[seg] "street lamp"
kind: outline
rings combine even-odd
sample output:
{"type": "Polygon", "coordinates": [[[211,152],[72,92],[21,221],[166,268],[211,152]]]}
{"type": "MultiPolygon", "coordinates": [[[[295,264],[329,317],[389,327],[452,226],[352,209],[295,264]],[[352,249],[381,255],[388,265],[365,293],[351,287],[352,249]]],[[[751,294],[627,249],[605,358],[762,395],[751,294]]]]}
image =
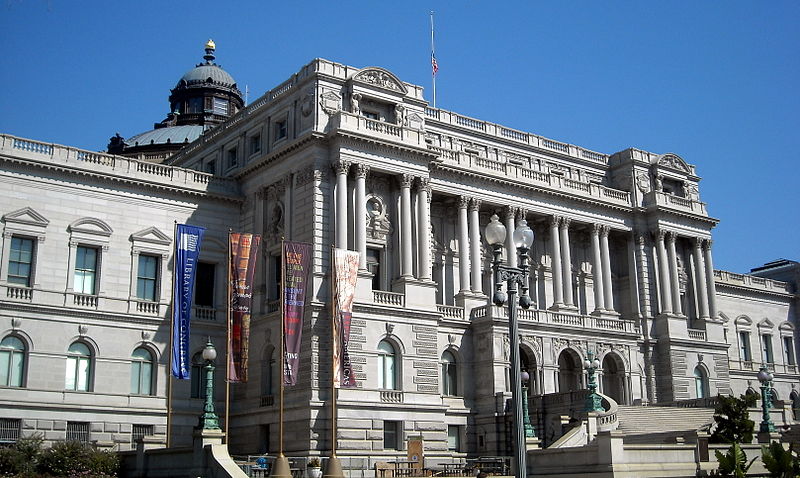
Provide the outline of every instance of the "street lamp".
{"type": "Polygon", "coordinates": [[[763,433],[770,433],[775,431],[774,423],[771,420],[769,413],[771,406],[771,387],[774,376],[768,369],[766,365],[762,364],[758,373],[757,377],[761,385],[762,413],[762,422],[761,420],[759,431],[763,433]]]}
{"type": "Polygon", "coordinates": [[[524,427],[526,440],[528,438],[536,438],[535,432],[530,419],[528,403],[528,385],[530,377],[529,373],[523,370],[521,373],[522,389],[522,399],[524,427]]]}
{"type": "Polygon", "coordinates": [[[519,258],[519,266],[514,268],[501,263],[502,248],[506,237],[506,229],[495,213],[485,229],[485,237],[493,252],[492,266],[494,271],[495,289],[493,296],[493,303],[501,307],[506,301],[506,295],[502,290],[502,282],[505,281],[508,296],[511,374],[513,420],[515,477],[520,478],[526,476],[526,443],[523,413],[518,329],[517,322],[517,303],[515,299],[518,283],[521,288],[521,295],[519,299],[519,305],[526,309],[532,305],[532,301],[528,294],[528,251],[533,242],[534,234],[524,219],[520,221],[512,236],[519,258]]]}
{"type": "Polygon", "coordinates": [[[199,423],[199,427],[204,430],[219,430],[219,419],[214,410],[213,397],[213,372],[215,368],[213,362],[217,355],[216,351],[209,337],[206,345],[202,352],[202,357],[206,362],[205,368],[206,372],[206,382],[205,387],[206,393],[203,413],[200,417],[199,423]]]}
{"type": "Polygon", "coordinates": [[[584,362],[584,366],[587,372],[588,378],[588,394],[585,401],[585,412],[605,411],[602,405],[602,397],[597,392],[596,371],[601,365],[598,359],[595,358],[593,350],[587,350],[587,358],[584,362]]]}

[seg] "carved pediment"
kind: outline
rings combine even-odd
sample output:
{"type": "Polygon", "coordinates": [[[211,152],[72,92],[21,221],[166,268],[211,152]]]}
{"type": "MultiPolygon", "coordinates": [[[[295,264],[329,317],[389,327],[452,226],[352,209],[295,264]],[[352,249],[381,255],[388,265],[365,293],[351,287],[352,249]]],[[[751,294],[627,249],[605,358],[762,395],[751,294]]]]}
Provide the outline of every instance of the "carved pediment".
{"type": "Polygon", "coordinates": [[[771,329],[774,328],[774,324],[770,319],[766,318],[759,322],[758,327],[761,328],[771,329]]]}
{"type": "Polygon", "coordinates": [[[24,208],[8,213],[2,216],[2,221],[8,224],[12,223],[30,225],[42,227],[46,227],[49,223],[49,221],[30,207],[24,207],[24,208]]]}
{"type": "Polygon", "coordinates": [[[362,69],[353,78],[353,80],[362,83],[392,91],[406,94],[407,90],[401,81],[394,75],[388,71],[381,68],[373,67],[362,69]]]}
{"type": "Polygon", "coordinates": [[[668,153],[658,157],[657,162],[658,166],[666,167],[678,170],[686,173],[690,173],[691,169],[687,163],[679,156],[673,153],[668,153]]]}
{"type": "Polygon", "coordinates": [[[112,228],[105,222],[96,218],[87,217],[76,220],[67,227],[70,232],[78,232],[106,236],[110,236],[113,232],[112,228]]]}
{"type": "Polygon", "coordinates": [[[141,231],[135,233],[130,236],[130,240],[133,242],[142,242],[161,245],[168,245],[171,243],[171,239],[157,228],[153,226],[154,227],[149,227],[141,231]]]}

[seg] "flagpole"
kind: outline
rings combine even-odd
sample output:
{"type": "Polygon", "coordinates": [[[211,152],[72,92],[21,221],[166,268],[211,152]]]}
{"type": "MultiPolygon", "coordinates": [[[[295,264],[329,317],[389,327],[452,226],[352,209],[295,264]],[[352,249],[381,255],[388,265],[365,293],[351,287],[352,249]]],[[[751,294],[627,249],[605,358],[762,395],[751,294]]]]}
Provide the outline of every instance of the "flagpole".
{"type": "Polygon", "coordinates": [[[174,324],[175,302],[175,289],[177,270],[177,221],[174,219],[173,232],[173,239],[174,243],[173,252],[173,264],[172,287],[171,292],[172,298],[169,318],[170,322],[170,360],[168,368],[167,389],[167,428],[166,447],[169,448],[171,444],[172,414],[172,401],[173,379],[171,371],[171,365],[174,342],[174,324]]]}
{"type": "Polygon", "coordinates": [[[433,98],[433,108],[436,108],[436,70],[434,67],[435,56],[434,37],[434,12],[430,10],[431,43],[431,66],[432,76],[433,98]]]}
{"type": "Polygon", "coordinates": [[[229,443],[228,434],[229,430],[230,388],[230,365],[231,343],[231,271],[232,263],[231,234],[232,231],[229,227],[228,240],[227,281],[227,292],[226,333],[226,383],[225,426],[225,443],[229,443]]]}

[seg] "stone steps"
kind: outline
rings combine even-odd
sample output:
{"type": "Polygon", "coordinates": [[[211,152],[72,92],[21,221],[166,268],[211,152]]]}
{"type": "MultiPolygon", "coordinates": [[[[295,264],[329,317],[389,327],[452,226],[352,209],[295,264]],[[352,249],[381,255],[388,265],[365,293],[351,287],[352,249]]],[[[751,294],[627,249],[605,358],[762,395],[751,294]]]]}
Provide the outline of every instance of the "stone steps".
{"type": "Polygon", "coordinates": [[[694,431],[713,422],[714,408],[690,408],[643,406],[619,406],[618,415],[619,425],[618,430],[626,434],[625,441],[631,443],[657,443],[674,442],[675,437],[683,435],[687,432],[694,431]]]}

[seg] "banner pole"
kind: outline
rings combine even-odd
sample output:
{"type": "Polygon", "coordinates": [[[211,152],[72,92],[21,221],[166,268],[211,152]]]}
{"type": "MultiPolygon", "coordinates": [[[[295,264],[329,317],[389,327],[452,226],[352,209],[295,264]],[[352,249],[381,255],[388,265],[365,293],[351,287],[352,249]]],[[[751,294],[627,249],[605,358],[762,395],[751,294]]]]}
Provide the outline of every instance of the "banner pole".
{"type": "Polygon", "coordinates": [[[168,366],[167,389],[167,428],[166,447],[169,448],[171,444],[172,426],[172,402],[173,380],[171,369],[171,360],[174,344],[174,325],[175,303],[175,290],[177,270],[177,221],[174,219],[173,230],[173,268],[171,293],[172,297],[169,319],[170,323],[170,363],[168,366]]]}
{"type": "Polygon", "coordinates": [[[229,227],[228,238],[227,282],[226,332],[226,399],[225,408],[225,444],[229,443],[228,432],[229,434],[230,386],[230,365],[231,343],[231,280],[232,257],[231,240],[231,234],[232,230],[229,227]]]}
{"type": "Polygon", "coordinates": [[[284,419],[284,383],[286,374],[285,327],[285,296],[284,296],[286,284],[286,256],[285,243],[282,237],[281,244],[281,278],[279,294],[279,306],[281,309],[281,321],[280,328],[281,332],[280,355],[280,368],[281,374],[280,378],[279,399],[279,455],[283,457],[284,419]]]}

